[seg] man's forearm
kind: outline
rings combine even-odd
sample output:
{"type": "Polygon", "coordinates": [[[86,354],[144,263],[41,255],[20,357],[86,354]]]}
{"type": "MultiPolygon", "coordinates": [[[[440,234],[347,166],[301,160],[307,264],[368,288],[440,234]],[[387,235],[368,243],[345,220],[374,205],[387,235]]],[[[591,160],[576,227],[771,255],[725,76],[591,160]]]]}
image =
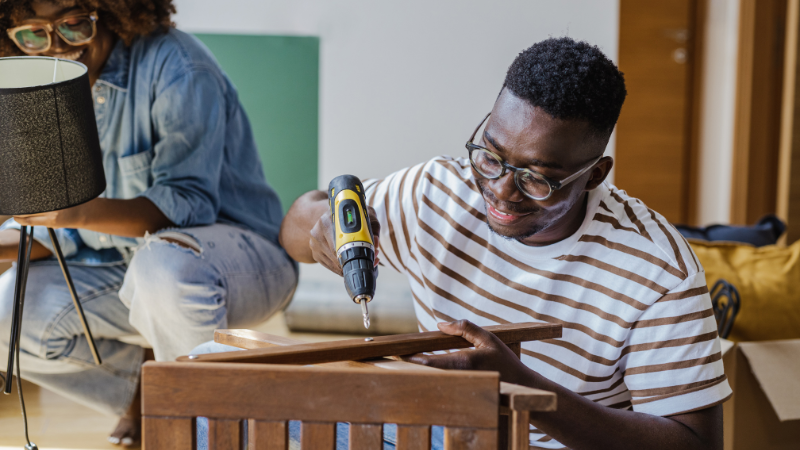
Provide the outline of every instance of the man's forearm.
{"type": "Polygon", "coordinates": [[[290,256],[297,261],[304,263],[316,263],[309,244],[311,237],[311,230],[320,217],[329,210],[327,196],[324,191],[311,191],[297,199],[288,212],[281,226],[279,238],[281,244],[290,256]]]}
{"type": "Polygon", "coordinates": [[[601,405],[586,398],[534,373],[529,380],[524,380],[523,384],[537,388],[555,392],[558,397],[558,407],[556,412],[531,413],[531,424],[568,447],[575,450],[612,448],[617,449],[654,449],[716,450],[722,448],[722,418],[721,405],[697,412],[667,418],[633,411],[616,409],[601,405]]]}

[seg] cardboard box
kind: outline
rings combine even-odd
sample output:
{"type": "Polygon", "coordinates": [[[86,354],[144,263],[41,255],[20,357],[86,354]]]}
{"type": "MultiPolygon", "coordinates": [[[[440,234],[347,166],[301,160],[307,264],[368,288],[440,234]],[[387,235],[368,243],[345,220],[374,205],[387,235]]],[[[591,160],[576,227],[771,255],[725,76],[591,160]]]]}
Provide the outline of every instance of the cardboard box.
{"type": "Polygon", "coordinates": [[[741,343],[735,346],[731,341],[722,340],[723,362],[734,396],[723,405],[725,450],[775,449],[800,450],[800,339],[741,343]]]}

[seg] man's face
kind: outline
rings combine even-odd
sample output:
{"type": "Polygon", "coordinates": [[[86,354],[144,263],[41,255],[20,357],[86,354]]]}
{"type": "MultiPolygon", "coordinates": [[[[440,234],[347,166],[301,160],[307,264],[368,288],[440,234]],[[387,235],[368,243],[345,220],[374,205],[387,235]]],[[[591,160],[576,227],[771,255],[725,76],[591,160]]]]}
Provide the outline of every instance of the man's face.
{"type": "MultiPolygon", "coordinates": [[[[475,138],[476,143],[485,147],[515,167],[531,169],[557,182],[579,171],[602,153],[605,146],[605,140],[592,136],[588,123],[555,119],[540,109],[533,106],[504,89],[494,106],[483,134],[475,138]]],[[[488,180],[473,170],[473,174],[487,204],[487,221],[490,228],[501,236],[518,240],[529,245],[542,245],[548,243],[548,237],[552,236],[559,240],[568,236],[557,238],[559,228],[573,217],[586,190],[596,187],[604,178],[611,166],[610,159],[606,162],[599,164],[600,168],[590,170],[560,190],[555,190],[548,199],[541,201],[534,200],[521,193],[515,184],[513,173],[508,170],[500,179],[488,180]]]]}
{"type": "MultiPolygon", "coordinates": [[[[85,44],[75,46],[66,42],[55,32],[51,33],[52,45],[47,51],[37,54],[44,56],[75,60],[87,66],[91,84],[98,78],[114,44],[114,35],[102,24],[102,17],[97,23],[97,34],[93,40],[85,44]]],[[[66,16],[71,16],[83,12],[88,13],[73,3],[64,5],[39,0],[33,2],[31,6],[34,12],[33,16],[23,18],[12,26],[49,22],[59,19],[66,16]]]]}

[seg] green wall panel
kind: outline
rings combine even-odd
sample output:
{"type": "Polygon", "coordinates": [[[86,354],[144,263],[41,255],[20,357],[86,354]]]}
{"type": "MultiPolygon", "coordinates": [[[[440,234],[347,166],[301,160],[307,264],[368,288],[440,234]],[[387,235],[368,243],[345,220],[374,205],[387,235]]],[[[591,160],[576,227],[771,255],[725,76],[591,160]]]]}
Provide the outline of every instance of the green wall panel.
{"type": "Polygon", "coordinates": [[[195,35],[210,49],[238,90],[240,100],[249,117],[258,147],[267,180],[277,190],[285,212],[297,197],[306,192],[317,188],[318,166],[319,46],[319,38],[312,37],[201,34],[195,35]]]}

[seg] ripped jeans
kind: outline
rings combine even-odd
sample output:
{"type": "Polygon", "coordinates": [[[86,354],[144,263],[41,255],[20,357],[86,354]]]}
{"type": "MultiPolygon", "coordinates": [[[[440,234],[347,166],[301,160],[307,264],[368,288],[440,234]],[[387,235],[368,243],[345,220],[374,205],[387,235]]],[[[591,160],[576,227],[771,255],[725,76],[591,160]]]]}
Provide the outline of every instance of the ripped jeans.
{"type": "MultiPolygon", "coordinates": [[[[129,264],[119,263],[100,265],[69,263],[70,271],[103,363],[100,367],[95,365],[62,274],[55,259],[40,260],[32,263],[29,271],[23,316],[20,363],[23,378],[99,411],[120,416],[127,410],[136,392],[143,355],[142,347],[118,340],[127,336],[142,335],[153,348],[157,361],[168,361],[189,353],[194,347],[213,338],[213,331],[218,328],[251,327],[264,321],[289,301],[297,283],[297,266],[279,246],[250,231],[222,224],[164,231],[148,237],[145,243],[136,250],[129,264]]],[[[16,268],[12,268],[0,277],[0,356],[4,362],[7,352],[16,268]]]]}

